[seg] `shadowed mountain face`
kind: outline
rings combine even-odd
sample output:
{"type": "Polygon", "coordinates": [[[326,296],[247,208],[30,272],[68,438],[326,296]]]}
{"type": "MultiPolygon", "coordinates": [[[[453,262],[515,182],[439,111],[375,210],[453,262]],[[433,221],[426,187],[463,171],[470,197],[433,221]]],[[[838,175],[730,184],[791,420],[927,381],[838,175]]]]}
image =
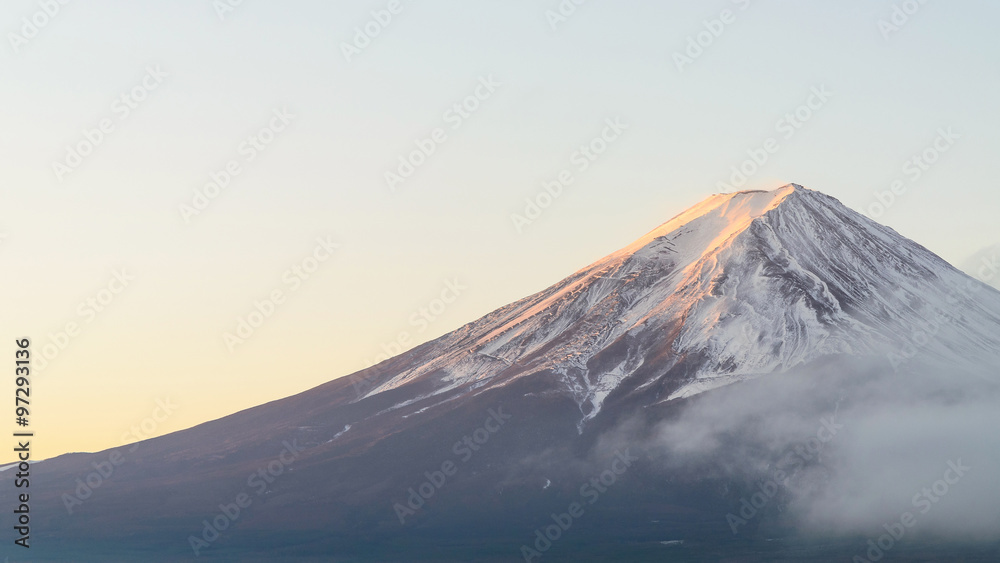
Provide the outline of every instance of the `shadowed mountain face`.
{"type": "MultiPolygon", "coordinates": [[[[811,190],[793,184],[775,191],[714,195],[630,245],[546,289],[377,366],[302,393],[184,431],[107,452],[67,455],[32,466],[32,537],[44,559],[85,561],[182,560],[196,557],[225,560],[516,560],[537,554],[547,560],[613,560],[627,553],[630,560],[833,560],[857,552],[855,539],[827,540],[822,549],[801,536],[784,513],[796,500],[795,489],[783,489],[735,529],[730,515],[766,469],[781,462],[767,459],[776,439],[761,440],[758,411],[720,434],[698,435],[714,418],[692,430],[685,426],[691,416],[730,396],[789,397],[796,405],[767,405],[790,413],[804,404],[819,417],[871,396],[918,366],[947,366],[965,374],[994,363],[1000,344],[1000,294],[963,274],[921,246],[811,190]],[[680,463],[678,444],[692,435],[729,445],[696,463],[680,463]],[[547,549],[535,532],[553,524],[565,528],[547,549]],[[733,458],[729,454],[755,448],[753,455],[733,458]]],[[[914,543],[896,552],[956,553],[949,545],[914,543]]],[[[11,471],[0,473],[0,497],[12,503],[11,471]]],[[[927,383],[927,395],[953,397],[953,388],[927,383]]],[[[812,456],[791,474],[811,476],[812,456]]],[[[976,546],[965,560],[996,555],[976,546]]]]}

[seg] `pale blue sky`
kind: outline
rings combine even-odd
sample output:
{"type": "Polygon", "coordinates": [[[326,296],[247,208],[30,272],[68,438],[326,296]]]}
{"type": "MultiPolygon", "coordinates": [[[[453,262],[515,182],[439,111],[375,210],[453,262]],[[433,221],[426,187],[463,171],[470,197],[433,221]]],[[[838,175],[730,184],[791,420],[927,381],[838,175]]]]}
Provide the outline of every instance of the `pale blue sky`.
{"type": "Polygon", "coordinates": [[[771,188],[793,181],[827,193],[862,211],[899,177],[907,189],[879,219],[957,264],[1000,239],[995,156],[1000,149],[998,5],[967,1],[927,3],[886,41],[878,23],[892,14],[894,1],[820,1],[674,2],[589,0],[554,31],[545,17],[560,1],[401,0],[402,11],[349,63],[341,50],[386,2],[244,1],[221,21],[210,0],[70,2],[15,53],[9,37],[40,9],[35,0],[9,0],[0,13],[0,102],[4,117],[0,135],[0,221],[5,337],[32,335],[40,345],[69,321],[87,323],[39,378],[42,425],[61,440],[46,453],[112,446],[125,429],[149,415],[156,398],[171,396],[182,407],[156,431],[176,429],[286,395],[359,369],[401,332],[424,341],[546,286],[636,238],[709,194],[771,136],[781,147],[744,187],[771,188]],[[311,253],[319,236],[332,236],[343,245],[247,342],[231,354],[221,337],[282,281],[282,272],[311,253]],[[576,180],[541,217],[518,234],[509,217],[566,168],[576,180]],[[439,126],[449,137],[393,194],[383,174],[439,126]],[[242,164],[242,173],[189,224],[177,209],[234,158],[242,164]],[[58,182],[51,164],[106,118],[115,128],[77,170],[58,182]],[[585,173],[570,160],[579,146],[594,139],[614,117],[630,126],[585,173]],[[672,57],[727,8],[736,19],[681,73],[672,57]],[[283,107],[295,117],[258,158],[248,163],[238,147],[283,107]],[[137,279],[88,324],[77,305],[99,292],[122,266],[137,279]],[[780,119],[809,100],[811,88],[823,86],[834,95],[788,140],[775,130],[780,119]],[[468,289],[422,332],[409,320],[456,276],[468,289]],[[903,166],[948,127],[960,136],[918,180],[910,181],[903,166]],[[501,84],[456,131],[444,112],[476,91],[481,76],[501,84]],[[142,83],[149,66],[168,74],[126,118],[111,108],[116,97],[142,83]],[[81,422],[72,405],[86,403],[105,413],[81,422]]]}

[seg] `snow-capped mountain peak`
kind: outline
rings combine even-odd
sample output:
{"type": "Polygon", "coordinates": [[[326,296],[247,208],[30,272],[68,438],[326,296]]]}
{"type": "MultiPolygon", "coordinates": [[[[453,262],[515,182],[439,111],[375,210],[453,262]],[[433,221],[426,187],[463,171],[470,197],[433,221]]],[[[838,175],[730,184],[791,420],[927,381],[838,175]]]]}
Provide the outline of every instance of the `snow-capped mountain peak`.
{"type": "Polygon", "coordinates": [[[916,327],[945,315],[956,319],[922,349],[941,358],[966,358],[1000,346],[1000,294],[991,289],[973,297],[948,290],[971,280],[923,247],[843,206],[835,199],[792,183],[773,191],[750,191],[713,195],[623,248],[543,291],[502,308],[427,345],[407,366],[384,376],[367,396],[421,381],[435,389],[406,404],[433,397],[451,401],[455,393],[478,392],[528,377],[547,378],[551,392],[570,394],[581,408],[582,423],[598,414],[611,394],[648,394],[651,402],[681,398],[757,375],[782,371],[830,354],[885,355],[908,345],[916,327]]]}

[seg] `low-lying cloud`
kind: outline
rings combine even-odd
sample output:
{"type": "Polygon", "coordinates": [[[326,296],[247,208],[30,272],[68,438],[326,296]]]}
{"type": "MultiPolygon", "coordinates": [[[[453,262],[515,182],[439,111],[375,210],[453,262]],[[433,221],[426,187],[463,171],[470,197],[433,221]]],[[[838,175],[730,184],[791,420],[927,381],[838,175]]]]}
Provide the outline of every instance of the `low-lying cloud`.
{"type": "MultiPolygon", "coordinates": [[[[887,366],[839,360],[785,374],[769,376],[695,397],[675,419],[657,425],[647,447],[664,469],[696,479],[711,478],[742,485],[748,500],[754,492],[765,491],[753,501],[762,507],[744,511],[743,517],[774,519],[805,534],[877,536],[907,512],[914,516],[913,535],[939,535],[954,540],[1000,538],[1000,432],[1000,393],[997,386],[984,380],[998,371],[976,375],[945,367],[912,369],[897,373],[887,366]],[[778,484],[776,493],[766,482],[778,484]]],[[[741,494],[733,493],[735,531],[739,531],[741,494]]]]}

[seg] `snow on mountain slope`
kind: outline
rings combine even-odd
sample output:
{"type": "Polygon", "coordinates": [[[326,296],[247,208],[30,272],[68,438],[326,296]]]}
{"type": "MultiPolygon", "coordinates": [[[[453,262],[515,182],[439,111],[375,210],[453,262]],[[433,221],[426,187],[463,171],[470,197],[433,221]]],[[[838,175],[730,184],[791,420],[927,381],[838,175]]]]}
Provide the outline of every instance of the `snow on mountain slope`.
{"type": "Polygon", "coordinates": [[[921,352],[945,361],[983,360],[1000,346],[1000,294],[991,289],[972,293],[961,290],[976,282],[921,246],[841,205],[837,200],[794,184],[775,190],[713,195],[626,247],[539,293],[504,307],[441,338],[406,369],[379,383],[368,396],[419,381],[433,381],[435,389],[430,396],[477,391],[543,373],[557,374],[560,384],[552,391],[570,394],[581,408],[582,423],[599,413],[607,397],[629,379],[632,393],[652,392],[654,402],[684,397],[761,374],[780,372],[829,354],[882,355],[910,349],[916,331],[934,332],[927,342],[917,338],[921,352]],[[673,369],[683,377],[664,391],[662,377],[673,369]]]}

